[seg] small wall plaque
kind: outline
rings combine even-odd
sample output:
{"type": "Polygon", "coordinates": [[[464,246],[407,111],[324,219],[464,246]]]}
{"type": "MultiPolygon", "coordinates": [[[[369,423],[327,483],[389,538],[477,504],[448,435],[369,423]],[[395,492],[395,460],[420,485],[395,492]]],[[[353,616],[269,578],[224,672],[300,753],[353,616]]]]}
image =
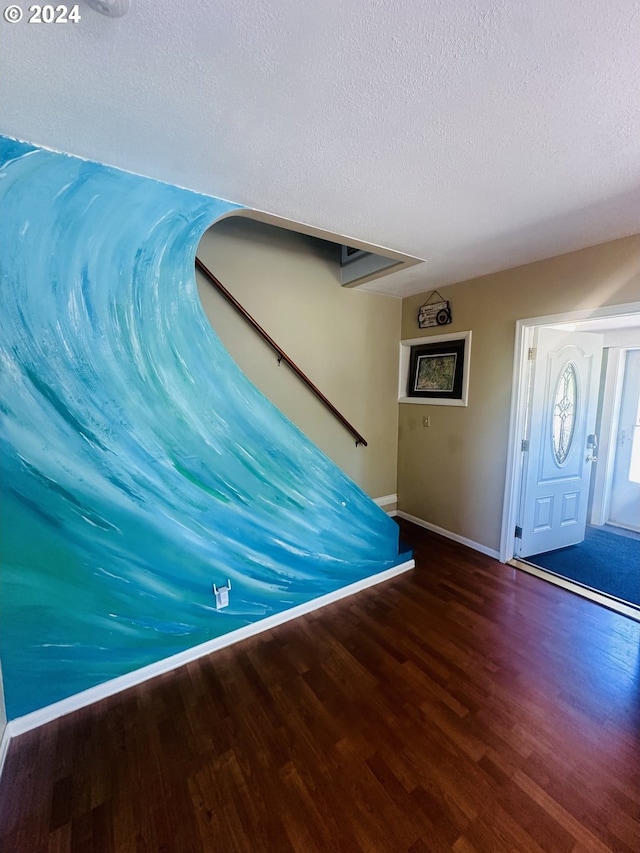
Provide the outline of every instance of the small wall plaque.
{"type": "Polygon", "coordinates": [[[450,324],[452,320],[450,305],[449,301],[443,299],[436,289],[429,296],[424,304],[420,307],[418,315],[418,324],[420,328],[425,328],[450,324]]]}

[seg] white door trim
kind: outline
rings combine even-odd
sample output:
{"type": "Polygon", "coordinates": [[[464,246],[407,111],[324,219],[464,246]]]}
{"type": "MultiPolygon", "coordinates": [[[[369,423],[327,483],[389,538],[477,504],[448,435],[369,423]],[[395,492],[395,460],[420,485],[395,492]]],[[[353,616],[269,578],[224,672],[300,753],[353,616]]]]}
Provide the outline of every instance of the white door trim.
{"type": "Polygon", "coordinates": [[[520,494],[522,457],[520,448],[524,434],[528,389],[528,349],[533,339],[533,332],[536,327],[576,322],[582,320],[600,319],[640,313],[640,301],[612,306],[590,309],[581,309],[558,314],[523,319],[516,322],[510,415],[510,422],[507,449],[507,459],[500,545],[500,562],[506,562],[514,558],[515,542],[515,528],[518,516],[520,494]]]}
{"type": "Polygon", "coordinates": [[[617,444],[615,437],[618,431],[619,413],[624,372],[624,354],[627,348],[609,347],[600,428],[599,442],[604,451],[599,453],[598,462],[595,473],[593,501],[591,516],[591,524],[603,526],[607,522],[611,497],[611,489],[613,478],[613,468],[617,444]]]}

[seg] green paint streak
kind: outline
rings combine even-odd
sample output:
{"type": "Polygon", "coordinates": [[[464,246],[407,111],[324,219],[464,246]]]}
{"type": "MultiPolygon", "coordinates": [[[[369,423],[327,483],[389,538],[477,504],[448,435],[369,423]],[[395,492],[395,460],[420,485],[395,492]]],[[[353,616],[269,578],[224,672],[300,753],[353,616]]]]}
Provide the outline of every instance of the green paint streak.
{"type": "Polygon", "coordinates": [[[198,488],[214,498],[225,503],[230,504],[232,498],[213,488],[204,482],[192,472],[187,469],[178,462],[172,459],[172,464],[176,471],[182,476],[198,488]]]}

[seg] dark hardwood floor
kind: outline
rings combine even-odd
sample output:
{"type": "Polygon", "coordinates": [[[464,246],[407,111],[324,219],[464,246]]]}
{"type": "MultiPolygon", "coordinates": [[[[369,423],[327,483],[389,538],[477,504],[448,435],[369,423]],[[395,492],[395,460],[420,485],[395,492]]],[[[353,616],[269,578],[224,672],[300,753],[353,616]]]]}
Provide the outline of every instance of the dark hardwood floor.
{"type": "Polygon", "coordinates": [[[0,850],[4,853],[83,851],[295,853],[404,853],[435,851],[508,853],[640,850],[640,624],[402,521],[403,538],[415,548],[417,568],[409,573],[30,732],[12,741],[0,788],[0,850]]]}

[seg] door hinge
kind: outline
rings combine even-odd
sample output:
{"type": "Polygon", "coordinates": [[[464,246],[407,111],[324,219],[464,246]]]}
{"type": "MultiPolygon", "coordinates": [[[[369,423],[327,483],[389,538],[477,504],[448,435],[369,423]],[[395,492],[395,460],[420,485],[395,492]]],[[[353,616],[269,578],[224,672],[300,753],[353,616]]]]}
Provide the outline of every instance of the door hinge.
{"type": "Polygon", "coordinates": [[[515,538],[521,539],[522,537],[522,529],[520,526],[516,526],[515,529],[515,538]]]}
{"type": "Polygon", "coordinates": [[[523,439],[521,445],[521,451],[526,452],[530,451],[529,450],[529,440],[523,439]]]}
{"type": "Polygon", "coordinates": [[[535,360],[537,353],[537,348],[535,347],[529,347],[528,352],[528,361],[535,360]]]}

